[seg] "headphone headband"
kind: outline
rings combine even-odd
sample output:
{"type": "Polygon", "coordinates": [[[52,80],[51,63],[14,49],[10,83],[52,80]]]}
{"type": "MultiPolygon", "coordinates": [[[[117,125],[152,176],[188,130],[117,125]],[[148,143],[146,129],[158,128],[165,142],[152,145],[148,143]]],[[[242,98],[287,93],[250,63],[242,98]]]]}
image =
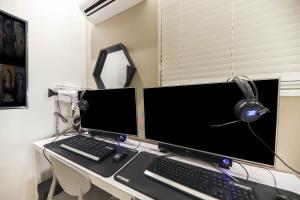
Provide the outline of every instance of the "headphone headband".
{"type": "Polygon", "coordinates": [[[258,93],[257,88],[255,84],[252,80],[245,76],[238,76],[231,79],[235,82],[242,92],[245,97],[245,99],[243,99],[236,103],[234,109],[235,114],[239,120],[246,122],[251,122],[255,121],[261,117],[264,114],[269,111],[269,110],[260,103],[258,99],[258,93]],[[253,92],[252,88],[254,89],[255,93],[253,92]],[[251,85],[249,83],[250,81],[251,85]]]}
{"type": "Polygon", "coordinates": [[[243,79],[235,78],[234,80],[237,85],[240,89],[245,97],[245,98],[250,100],[251,99],[255,99],[255,97],[250,85],[249,84],[248,82],[243,79]]]}
{"type": "Polygon", "coordinates": [[[258,102],[258,93],[257,88],[254,82],[246,76],[236,76],[238,77],[234,77],[233,80],[235,82],[242,92],[246,99],[252,100],[256,99],[258,102]],[[251,85],[248,83],[249,81],[251,84],[251,85]],[[252,88],[254,89],[254,93],[252,89],[252,88]],[[250,86],[252,85],[252,87],[250,86]],[[241,78],[242,77],[244,78],[241,78]]]}

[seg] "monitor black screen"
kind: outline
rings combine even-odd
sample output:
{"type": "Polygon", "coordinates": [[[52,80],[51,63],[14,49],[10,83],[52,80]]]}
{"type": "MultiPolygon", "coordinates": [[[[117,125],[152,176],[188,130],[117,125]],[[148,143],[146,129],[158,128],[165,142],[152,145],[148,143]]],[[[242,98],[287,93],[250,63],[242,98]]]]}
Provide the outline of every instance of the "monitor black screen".
{"type": "Polygon", "coordinates": [[[135,88],[126,88],[124,89],[117,89],[95,90],[89,90],[84,93],[83,98],[85,100],[89,103],[89,109],[86,111],[80,111],[81,118],[81,126],[84,128],[102,131],[115,133],[137,135],[136,105],[135,98],[135,88]]]}
{"type": "MultiPolygon", "coordinates": [[[[237,120],[234,114],[234,105],[240,100],[245,98],[237,85],[233,82],[228,82],[224,83],[220,83],[196,85],[150,88],[144,90],[145,126],[145,138],[166,143],[194,149],[202,152],[216,154],[253,162],[270,165],[274,165],[274,155],[259,141],[250,132],[248,128],[248,124],[244,122],[240,122],[220,127],[211,128],[211,125],[216,125],[237,120]]],[[[259,92],[259,101],[270,110],[270,113],[265,114],[258,120],[250,124],[254,130],[275,152],[278,97],[278,93],[279,79],[255,81],[259,92]]]]}

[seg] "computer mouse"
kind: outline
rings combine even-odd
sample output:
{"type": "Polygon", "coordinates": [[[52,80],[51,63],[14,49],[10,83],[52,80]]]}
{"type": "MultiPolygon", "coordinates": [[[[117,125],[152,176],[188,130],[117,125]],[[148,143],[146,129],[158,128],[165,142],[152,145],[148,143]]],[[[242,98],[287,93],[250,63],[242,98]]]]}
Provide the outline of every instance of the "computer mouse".
{"type": "Polygon", "coordinates": [[[286,200],[290,199],[286,196],[281,194],[280,194],[276,195],[276,196],[275,200],[286,200]]]}
{"type": "Polygon", "coordinates": [[[123,152],[119,152],[115,153],[115,155],[113,157],[113,162],[121,162],[122,161],[128,156],[127,153],[123,152]]]}

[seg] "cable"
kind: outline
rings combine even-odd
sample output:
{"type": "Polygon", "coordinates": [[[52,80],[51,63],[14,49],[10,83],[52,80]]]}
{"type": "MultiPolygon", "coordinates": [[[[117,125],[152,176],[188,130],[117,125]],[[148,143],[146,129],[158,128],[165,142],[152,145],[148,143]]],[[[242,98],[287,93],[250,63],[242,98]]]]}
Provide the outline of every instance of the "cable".
{"type": "Polygon", "coordinates": [[[138,145],[134,146],[136,147],[131,148],[125,147],[132,150],[135,150],[141,146],[141,142],[139,142],[138,145]]]}
{"type": "Polygon", "coordinates": [[[68,121],[65,116],[62,115],[60,104],[58,99],[56,99],[56,110],[58,111],[54,112],[54,114],[56,118],[56,133],[52,135],[55,136],[60,134],[59,132],[60,122],[59,124],[60,120],[60,119],[65,123],[69,122],[68,121]]]}
{"type": "Polygon", "coordinates": [[[248,125],[249,129],[254,136],[270,151],[280,160],[283,164],[291,170],[298,174],[299,176],[300,174],[300,172],[290,166],[280,157],[263,141],[265,140],[263,140],[255,133],[251,127],[250,123],[248,123],[248,125]]]}
{"type": "MultiPolygon", "coordinates": [[[[277,182],[275,177],[273,173],[271,172],[272,171],[266,168],[262,167],[264,169],[268,171],[271,175],[273,179],[274,183],[274,187],[277,193],[277,194],[282,195],[282,194],[277,186],[277,182]]],[[[269,192],[273,192],[275,190],[263,187],[260,189],[263,189],[269,192]]],[[[288,196],[287,199],[290,199],[288,196]]]]}
{"type": "Polygon", "coordinates": [[[223,174],[225,175],[236,182],[238,182],[239,184],[240,181],[229,174],[221,169],[221,168],[218,167],[213,163],[209,161],[204,161],[206,162],[213,167],[219,171],[223,174]]]}
{"type": "Polygon", "coordinates": [[[47,148],[43,147],[43,151],[42,151],[44,156],[50,165],[52,166],[52,164],[48,158],[45,153],[45,149],[47,148]]]}
{"type": "Polygon", "coordinates": [[[277,182],[275,176],[274,175],[269,169],[265,168],[263,169],[265,169],[272,175],[274,182],[274,186],[278,194],[282,194],[281,193],[278,188],[277,186],[277,182]]]}
{"type": "Polygon", "coordinates": [[[60,113],[58,112],[54,112],[54,114],[55,116],[60,118],[64,123],[67,123],[68,120],[60,113]]]}
{"type": "MultiPolygon", "coordinates": [[[[56,127],[55,125],[56,130],[55,134],[52,136],[54,136],[59,133],[59,116],[57,115],[55,115],[56,121],[56,125],[55,123],[56,127]]],[[[60,110],[59,102],[58,101],[58,97],[56,100],[56,109],[58,113],[62,112],[60,110]]]]}
{"type": "Polygon", "coordinates": [[[215,125],[211,125],[209,126],[214,128],[215,127],[220,127],[232,124],[236,123],[241,122],[241,120],[238,120],[234,121],[221,124],[215,125]]]}
{"type": "Polygon", "coordinates": [[[236,161],[233,161],[238,164],[243,168],[246,173],[246,180],[250,179],[249,178],[249,174],[247,170],[240,162],[236,161]]]}
{"type": "MultiPolygon", "coordinates": [[[[46,159],[49,163],[51,165],[52,165],[51,161],[49,159],[46,155],[45,152],[46,148],[47,147],[43,146],[43,154],[46,159]]],[[[49,143],[47,144],[50,144],[56,140],[58,140],[56,139],[60,136],[59,134],[56,138],[49,143]]]]}
{"type": "MultiPolygon", "coordinates": [[[[67,128],[59,134],[50,142],[47,144],[50,144],[56,141],[59,137],[63,135],[69,130],[73,127],[71,126],[72,127],[67,128]]],[[[51,165],[52,165],[51,161],[49,159],[46,155],[45,152],[46,148],[44,144],[43,148],[43,152],[42,150],[44,156],[49,163],[51,165]]]]}

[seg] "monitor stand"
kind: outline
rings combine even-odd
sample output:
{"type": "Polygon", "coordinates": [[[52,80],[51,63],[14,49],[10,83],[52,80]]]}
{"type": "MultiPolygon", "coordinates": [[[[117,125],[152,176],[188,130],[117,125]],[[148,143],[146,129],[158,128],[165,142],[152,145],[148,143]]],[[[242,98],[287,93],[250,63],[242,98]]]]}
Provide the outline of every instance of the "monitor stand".
{"type": "Polygon", "coordinates": [[[160,152],[165,153],[172,153],[184,156],[195,158],[205,161],[209,163],[213,163],[217,165],[222,168],[227,169],[229,170],[232,165],[232,160],[231,158],[214,155],[202,152],[199,151],[186,148],[164,143],[158,143],[158,148],[160,152]]]}
{"type": "Polygon", "coordinates": [[[88,130],[88,132],[91,136],[95,137],[99,137],[103,139],[108,139],[113,140],[117,142],[125,142],[127,138],[127,135],[125,134],[111,132],[107,131],[95,130],[88,130]]]}

